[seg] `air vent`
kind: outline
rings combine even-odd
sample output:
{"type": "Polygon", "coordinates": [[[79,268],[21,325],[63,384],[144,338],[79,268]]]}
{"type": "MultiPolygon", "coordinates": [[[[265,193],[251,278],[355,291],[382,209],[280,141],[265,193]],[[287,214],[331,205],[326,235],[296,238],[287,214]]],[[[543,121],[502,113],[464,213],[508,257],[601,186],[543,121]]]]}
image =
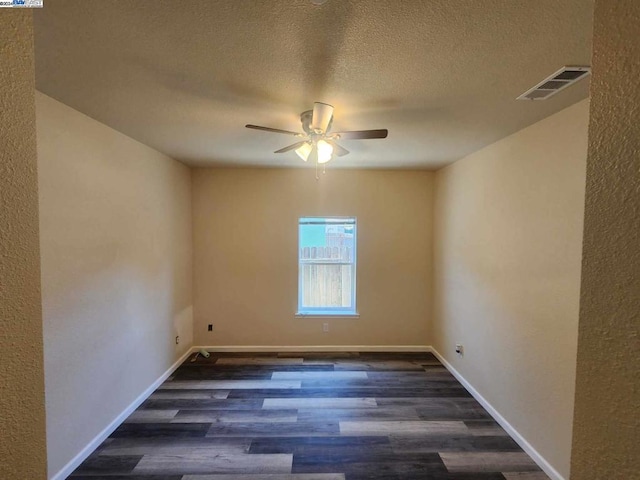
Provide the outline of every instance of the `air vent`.
{"type": "Polygon", "coordinates": [[[584,78],[590,74],[591,68],[584,66],[565,66],[524,93],[516,98],[519,100],[543,100],[547,99],[576,82],[584,78]]]}

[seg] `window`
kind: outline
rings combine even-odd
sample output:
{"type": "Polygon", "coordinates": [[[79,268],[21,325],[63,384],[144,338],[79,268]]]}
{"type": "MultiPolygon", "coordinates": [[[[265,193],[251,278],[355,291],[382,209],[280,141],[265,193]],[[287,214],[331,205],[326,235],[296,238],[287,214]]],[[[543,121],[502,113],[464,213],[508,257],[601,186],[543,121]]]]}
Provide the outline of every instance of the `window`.
{"type": "Polygon", "coordinates": [[[299,219],[299,278],[298,315],[356,315],[356,219],[352,217],[305,217],[299,219]]]}

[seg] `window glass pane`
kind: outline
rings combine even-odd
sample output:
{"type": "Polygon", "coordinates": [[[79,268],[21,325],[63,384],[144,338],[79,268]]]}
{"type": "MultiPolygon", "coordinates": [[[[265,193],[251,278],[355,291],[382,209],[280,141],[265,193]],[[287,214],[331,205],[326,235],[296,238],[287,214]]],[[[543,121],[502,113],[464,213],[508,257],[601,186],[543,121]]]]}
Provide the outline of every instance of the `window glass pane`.
{"type": "Polygon", "coordinates": [[[302,307],[344,307],[348,309],[352,306],[352,288],[351,277],[352,265],[332,264],[304,264],[301,271],[302,279],[302,290],[303,294],[302,303],[302,307]]]}
{"type": "Polygon", "coordinates": [[[331,219],[301,219],[299,229],[299,236],[300,258],[308,258],[320,260],[332,259],[352,263],[355,261],[355,224],[353,220],[340,222],[322,221],[331,219]],[[309,256],[306,251],[310,252],[309,256]],[[332,257],[336,255],[335,259],[332,257]]]}
{"type": "Polygon", "coordinates": [[[299,312],[318,312],[325,309],[327,314],[339,312],[355,313],[355,271],[356,249],[356,231],[355,218],[327,217],[307,217],[299,219],[299,312]]]}

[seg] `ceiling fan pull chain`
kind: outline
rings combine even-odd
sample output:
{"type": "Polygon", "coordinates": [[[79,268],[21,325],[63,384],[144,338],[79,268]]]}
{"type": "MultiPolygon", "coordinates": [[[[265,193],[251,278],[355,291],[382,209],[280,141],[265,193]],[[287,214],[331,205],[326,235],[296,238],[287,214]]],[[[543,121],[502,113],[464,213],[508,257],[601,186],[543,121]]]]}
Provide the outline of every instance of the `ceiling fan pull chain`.
{"type": "Polygon", "coordinates": [[[319,180],[318,171],[318,161],[316,157],[315,168],[315,176],[316,180],[319,180]]]}

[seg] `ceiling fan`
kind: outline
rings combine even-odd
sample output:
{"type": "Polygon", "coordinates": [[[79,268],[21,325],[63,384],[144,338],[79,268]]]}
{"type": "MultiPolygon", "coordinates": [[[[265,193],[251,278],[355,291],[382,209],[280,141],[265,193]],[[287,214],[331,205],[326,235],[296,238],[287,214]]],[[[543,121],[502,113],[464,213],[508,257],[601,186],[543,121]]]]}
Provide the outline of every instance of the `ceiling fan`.
{"type": "Polygon", "coordinates": [[[354,140],[386,138],[388,134],[388,129],[336,132],[330,132],[333,120],[334,106],[315,101],[313,110],[303,111],[300,116],[302,127],[305,133],[300,133],[256,125],[246,124],[247,128],[295,136],[304,139],[296,143],[275,151],[274,153],[283,153],[295,150],[296,154],[305,162],[309,160],[317,165],[329,162],[334,155],[343,156],[350,152],[335,141],[342,139],[354,140]]]}

